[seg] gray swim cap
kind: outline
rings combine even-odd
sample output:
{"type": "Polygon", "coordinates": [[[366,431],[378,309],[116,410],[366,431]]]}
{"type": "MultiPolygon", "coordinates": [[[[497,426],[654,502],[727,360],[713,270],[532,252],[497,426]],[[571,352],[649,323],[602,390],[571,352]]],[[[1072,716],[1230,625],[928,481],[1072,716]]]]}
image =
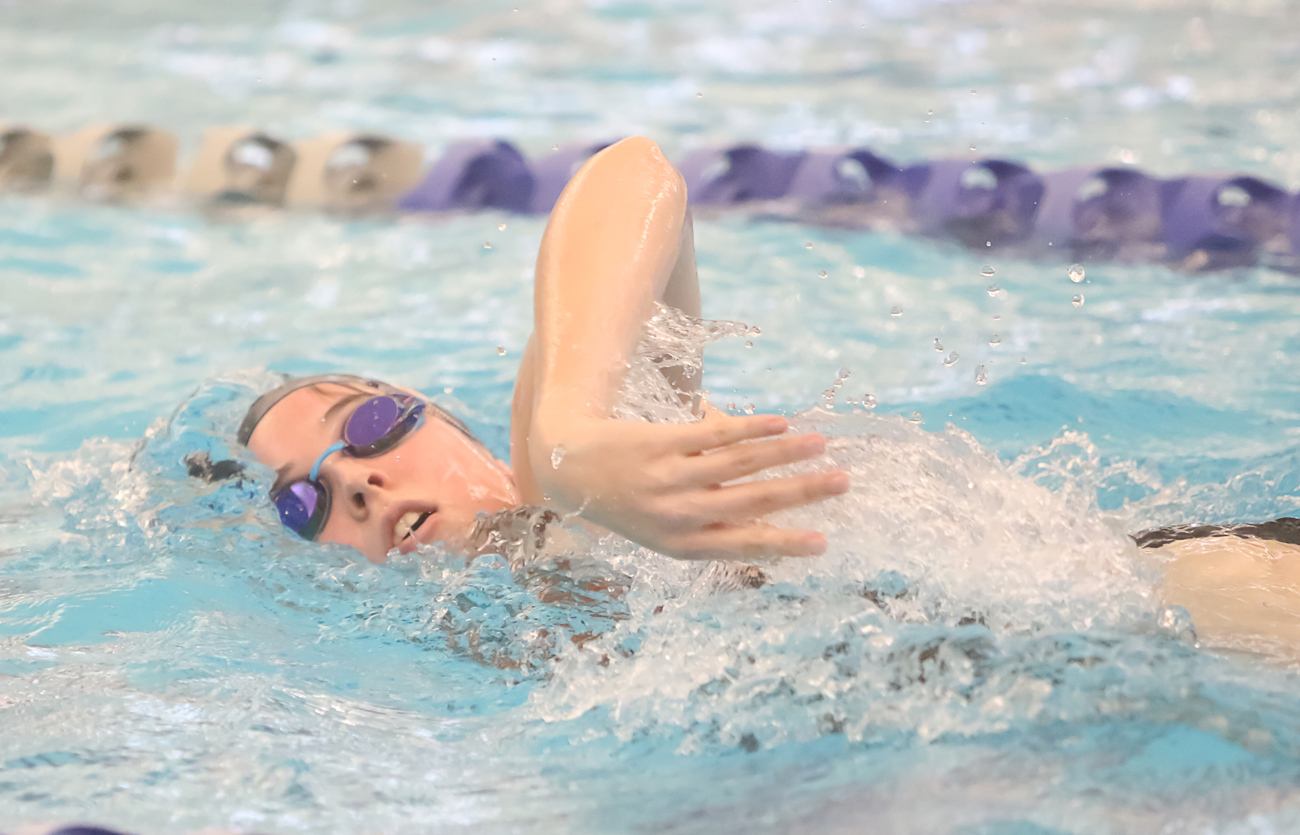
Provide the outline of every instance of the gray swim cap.
{"type": "Polygon", "coordinates": [[[258,397],[249,408],[238,430],[237,439],[241,445],[247,446],[252,434],[260,422],[271,409],[288,395],[301,389],[325,383],[335,383],[354,387],[359,386],[373,387],[383,390],[394,388],[381,382],[349,374],[324,374],[290,379],[278,387],[258,397]]]}
{"type": "MultiPolygon", "coordinates": [[[[304,388],[326,383],[333,383],[356,388],[372,388],[388,394],[398,394],[409,395],[409,392],[384,382],[351,374],[323,374],[289,379],[280,386],[258,397],[249,408],[237,432],[237,441],[245,447],[259,423],[273,407],[290,394],[304,388]]],[[[435,415],[476,443],[482,444],[464,422],[433,402],[421,398],[435,415]]]]}

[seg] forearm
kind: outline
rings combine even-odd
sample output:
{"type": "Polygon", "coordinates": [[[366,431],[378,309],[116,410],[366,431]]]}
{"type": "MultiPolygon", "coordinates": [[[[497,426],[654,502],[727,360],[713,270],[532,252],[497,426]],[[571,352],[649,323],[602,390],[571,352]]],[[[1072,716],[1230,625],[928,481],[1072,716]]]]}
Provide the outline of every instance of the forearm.
{"type": "Polygon", "coordinates": [[[693,263],[684,267],[678,257],[686,234],[686,193],[682,178],[650,140],[634,137],[614,145],[589,161],[570,183],[552,213],[539,253],[535,293],[536,388],[534,392],[534,420],[543,421],[569,415],[591,418],[607,418],[630,355],[656,302],[665,298],[695,308],[686,312],[697,314],[699,305],[693,263]]]}

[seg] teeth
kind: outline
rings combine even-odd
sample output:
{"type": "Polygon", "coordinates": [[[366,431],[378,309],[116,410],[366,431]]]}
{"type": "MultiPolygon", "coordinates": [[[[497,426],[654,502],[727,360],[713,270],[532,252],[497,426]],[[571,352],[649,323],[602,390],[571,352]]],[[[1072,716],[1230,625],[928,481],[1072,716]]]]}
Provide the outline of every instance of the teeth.
{"type": "Polygon", "coordinates": [[[399,543],[407,537],[427,519],[429,513],[413,512],[408,512],[401,517],[397,522],[394,529],[394,541],[399,543]]]}

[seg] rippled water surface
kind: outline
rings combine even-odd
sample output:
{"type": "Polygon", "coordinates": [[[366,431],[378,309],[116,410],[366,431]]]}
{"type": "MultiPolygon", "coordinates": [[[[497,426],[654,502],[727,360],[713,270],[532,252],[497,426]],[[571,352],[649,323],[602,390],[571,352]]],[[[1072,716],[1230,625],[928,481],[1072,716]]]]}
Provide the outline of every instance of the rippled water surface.
{"type": "MultiPolygon", "coordinates": [[[[435,551],[373,567],[344,548],[309,545],[283,535],[265,498],[267,472],[212,486],[187,479],[181,458],[198,449],[226,458],[243,408],[278,372],[357,371],[419,387],[462,415],[504,456],[511,381],[531,323],[531,270],[544,220],[491,214],[428,220],[351,220],[288,212],[236,224],[213,224],[181,206],[101,207],[57,197],[0,197],[0,611],[0,824],[79,819],[150,833],[213,826],[255,832],[765,831],[1013,833],[1284,832],[1300,827],[1300,680],[1284,662],[1195,645],[1192,629],[1156,599],[1154,573],[1125,535],[1156,524],[1261,520],[1300,512],[1300,284],[1266,269],[1192,277],[1160,267],[1090,264],[1077,284],[1064,262],[1007,260],[934,242],[718,215],[695,225],[707,315],[762,328],[709,345],[707,383],[718,406],[789,413],[832,436],[830,457],[853,472],[853,494],[804,514],[831,534],[825,558],[766,567],[768,584],[751,589],[734,570],[679,565],[621,542],[557,533],[557,561],[455,560],[435,551]]],[[[710,141],[753,139],[778,147],[862,142],[904,161],[976,151],[1052,166],[1129,160],[1159,174],[1236,169],[1300,188],[1300,7],[1293,3],[567,2],[433,6],[415,2],[120,3],[107,21],[98,3],[0,1],[0,118],[66,131],[96,120],[147,119],[177,131],[188,151],[208,124],[258,124],[293,137],[343,128],[384,130],[438,148],[458,137],[506,135],[532,155],[569,140],[649,133],[673,156],[710,141]]]]}

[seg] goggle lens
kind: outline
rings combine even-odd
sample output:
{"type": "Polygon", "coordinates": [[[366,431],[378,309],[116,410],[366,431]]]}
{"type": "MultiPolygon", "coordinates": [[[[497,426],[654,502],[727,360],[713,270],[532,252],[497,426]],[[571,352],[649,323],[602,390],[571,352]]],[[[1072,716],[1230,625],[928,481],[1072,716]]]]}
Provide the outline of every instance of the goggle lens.
{"type": "Polygon", "coordinates": [[[344,440],[350,447],[357,448],[372,447],[393,430],[402,409],[394,397],[378,396],[368,400],[359,406],[351,415],[344,428],[344,440]]]}
{"type": "Polygon", "coordinates": [[[300,480],[290,485],[275,496],[274,501],[282,523],[291,530],[309,539],[315,533],[311,531],[312,524],[318,515],[318,510],[324,511],[325,497],[320,486],[310,481],[300,480]]]}

